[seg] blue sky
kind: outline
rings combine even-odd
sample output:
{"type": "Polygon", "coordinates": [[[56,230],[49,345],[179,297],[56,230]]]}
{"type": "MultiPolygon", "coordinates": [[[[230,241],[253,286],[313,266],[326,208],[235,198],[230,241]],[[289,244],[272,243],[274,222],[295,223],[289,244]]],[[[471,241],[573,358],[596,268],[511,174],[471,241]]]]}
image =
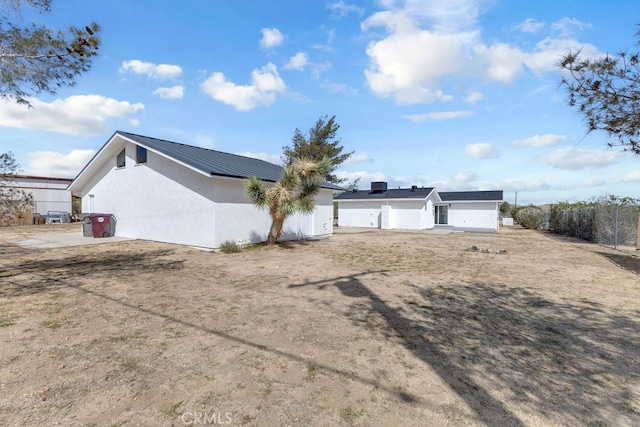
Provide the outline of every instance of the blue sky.
{"type": "Polygon", "coordinates": [[[296,128],[306,133],[319,117],[336,115],[343,146],[356,154],[336,174],[349,179],[361,178],[360,189],[369,188],[370,181],[387,180],[390,187],[418,185],[433,186],[442,191],[505,190],[505,199],[512,204],[517,190],[519,204],[583,200],[607,194],[640,197],[640,157],[608,147],[606,133],[587,133],[580,115],[566,106],[557,63],[564,52],[579,49],[588,57],[640,48],[634,35],[640,16],[640,3],[636,0],[556,0],[550,1],[462,0],[440,1],[412,0],[319,1],[277,0],[269,2],[250,0],[55,0],[50,14],[38,15],[24,9],[22,18],[60,27],[98,22],[102,28],[102,46],[91,71],[78,78],[76,87],[64,88],[55,96],[42,95],[32,100],[33,110],[0,101],[0,152],[12,150],[26,175],[74,177],[116,129],[278,162],[283,146],[289,144],[296,128]]]}

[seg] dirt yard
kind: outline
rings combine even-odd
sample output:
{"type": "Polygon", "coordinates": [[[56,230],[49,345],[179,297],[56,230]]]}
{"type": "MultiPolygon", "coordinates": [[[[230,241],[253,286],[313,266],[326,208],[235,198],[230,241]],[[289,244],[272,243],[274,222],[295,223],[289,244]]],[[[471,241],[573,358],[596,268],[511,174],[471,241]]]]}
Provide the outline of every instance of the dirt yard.
{"type": "Polygon", "coordinates": [[[355,234],[337,234],[324,241],[289,243],[276,248],[259,248],[236,254],[211,253],[180,246],[140,241],[58,249],[27,250],[8,242],[29,238],[29,233],[77,229],[78,225],[0,228],[0,425],[107,425],[173,426],[226,424],[270,426],[291,425],[400,425],[407,426],[448,425],[535,426],[562,425],[640,425],[640,258],[635,254],[521,229],[503,229],[496,235],[457,233],[446,235],[377,231],[355,234]]]}

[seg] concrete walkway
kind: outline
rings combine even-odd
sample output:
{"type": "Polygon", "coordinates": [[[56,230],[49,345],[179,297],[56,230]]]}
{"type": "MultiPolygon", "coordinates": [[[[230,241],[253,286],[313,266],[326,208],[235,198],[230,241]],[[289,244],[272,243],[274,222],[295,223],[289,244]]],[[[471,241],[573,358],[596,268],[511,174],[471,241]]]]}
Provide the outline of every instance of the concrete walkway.
{"type": "Polygon", "coordinates": [[[51,233],[35,235],[28,239],[10,242],[19,246],[31,249],[42,249],[68,247],[89,245],[113,243],[122,241],[133,240],[128,238],[118,237],[98,238],[88,237],[84,237],[82,231],[77,232],[51,233]]]}

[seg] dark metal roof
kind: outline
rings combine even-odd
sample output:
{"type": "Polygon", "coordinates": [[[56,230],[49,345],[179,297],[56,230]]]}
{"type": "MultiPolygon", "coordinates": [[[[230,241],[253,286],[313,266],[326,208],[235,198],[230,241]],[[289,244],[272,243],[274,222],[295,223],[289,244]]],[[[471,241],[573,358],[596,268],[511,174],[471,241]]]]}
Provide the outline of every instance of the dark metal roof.
{"type": "Polygon", "coordinates": [[[497,191],[473,191],[451,192],[438,192],[443,202],[454,201],[503,201],[503,190],[497,191]]]}
{"type": "MultiPolygon", "coordinates": [[[[168,157],[183,163],[193,168],[210,175],[238,178],[246,178],[254,176],[266,181],[276,182],[280,178],[283,168],[279,166],[262,160],[189,145],[150,137],[120,131],[116,131],[117,134],[153,151],[157,151],[168,157]]],[[[340,190],[344,189],[329,183],[324,183],[321,187],[340,190]]]]}
{"type": "Polygon", "coordinates": [[[370,200],[381,199],[422,199],[427,197],[434,189],[433,187],[428,187],[424,188],[419,188],[413,189],[409,188],[403,189],[388,189],[383,192],[373,192],[370,190],[347,191],[334,198],[334,200],[349,200],[353,199],[362,200],[372,199],[370,200]]]}

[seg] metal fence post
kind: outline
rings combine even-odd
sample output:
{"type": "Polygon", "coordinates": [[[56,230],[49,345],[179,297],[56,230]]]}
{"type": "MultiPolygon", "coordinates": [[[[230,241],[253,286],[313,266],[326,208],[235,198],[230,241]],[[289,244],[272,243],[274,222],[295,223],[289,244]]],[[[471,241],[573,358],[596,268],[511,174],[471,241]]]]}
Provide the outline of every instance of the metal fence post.
{"type": "Polygon", "coordinates": [[[615,210],[615,216],[614,235],[614,249],[617,249],[618,241],[619,218],[619,205],[616,205],[615,210]]]}

